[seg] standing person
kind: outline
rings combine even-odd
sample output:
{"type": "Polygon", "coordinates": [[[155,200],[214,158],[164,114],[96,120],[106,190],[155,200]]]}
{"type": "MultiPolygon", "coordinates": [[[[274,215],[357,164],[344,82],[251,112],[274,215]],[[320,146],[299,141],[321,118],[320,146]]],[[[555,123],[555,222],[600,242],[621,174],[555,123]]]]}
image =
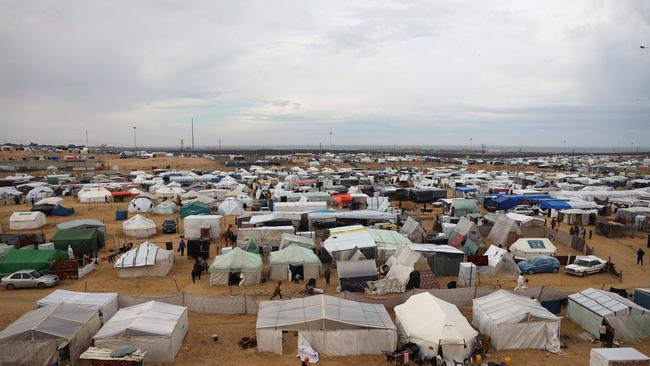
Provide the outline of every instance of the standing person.
{"type": "Polygon", "coordinates": [[[601,344],[601,347],[605,348],[607,344],[607,327],[605,322],[604,319],[599,328],[599,340],[601,344]]]}
{"type": "Polygon", "coordinates": [[[193,266],[192,274],[193,284],[197,278],[199,281],[201,278],[201,265],[198,259],[196,259],[196,261],[194,265],[193,266]]]}
{"type": "Polygon", "coordinates": [[[611,325],[607,324],[606,323],[607,333],[607,348],[612,348],[615,335],[615,331],[613,327],[611,325]]]}
{"type": "Polygon", "coordinates": [[[208,273],[208,263],[206,259],[204,258],[201,259],[201,264],[202,272],[208,273]]]}
{"type": "Polygon", "coordinates": [[[329,265],[327,265],[324,271],[324,275],[326,283],[326,287],[329,287],[330,283],[331,274],[331,270],[329,265]]]}
{"type": "Polygon", "coordinates": [[[574,228],[572,227],[570,227],[569,232],[572,237],[574,234],[574,228]]]}
{"type": "Polygon", "coordinates": [[[108,195],[105,195],[105,204],[108,204],[109,202],[108,195]]]}
{"type": "Polygon", "coordinates": [[[592,239],[593,231],[591,228],[589,231],[589,240],[590,240],[592,239]]]}
{"type": "Polygon", "coordinates": [[[554,229],[555,229],[556,225],[556,222],[554,218],[552,218],[551,223],[551,228],[554,229]]]}
{"type": "Polygon", "coordinates": [[[281,300],[282,298],[281,287],[282,283],[283,282],[279,281],[276,286],[274,290],[273,294],[270,299],[271,300],[272,300],[277,296],[279,296],[281,300]]]}
{"type": "Polygon", "coordinates": [[[584,227],[582,230],[582,238],[585,239],[586,235],[586,230],[584,227]]]}
{"type": "Polygon", "coordinates": [[[182,238],[179,244],[179,251],[181,256],[184,256],[184,252],[186,247],[186,245],[183,239],[182,238]]]}
{"type": "Polygon", "coordinates": [[[639,248],[636,254],[637,254],[637,265],[643,265],[643,258],[645,254],[645,252],[640,248],[639,248]]]}
{"type": "Polygon", "coordinates": [[[227,230],[224,234],[224,238],[227,245],[228,246],[232,246],[232,240],[233,234],[232,229],[232,225],[229,224],[227,230]]]}

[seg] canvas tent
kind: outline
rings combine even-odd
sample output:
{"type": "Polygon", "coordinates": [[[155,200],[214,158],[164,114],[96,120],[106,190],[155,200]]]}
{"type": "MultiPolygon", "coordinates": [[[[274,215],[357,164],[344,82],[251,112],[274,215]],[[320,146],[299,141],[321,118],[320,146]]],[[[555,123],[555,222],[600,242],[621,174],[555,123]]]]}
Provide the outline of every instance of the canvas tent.
{"type": "Polygon", "coordinates": [[[83,219],[79,220],[75,220],[67,221],[60,223],[56,225],[57,230],[71,229],[78,228],[95,228],[99,231],[100,247],[104,248],[106,240],[106,225],[100,221],[91,219],[83,219]]]}
{"type": "Polygon", "coordinates": [[[184,216],[183,225],[185,238],[190,239],[198,239],[202,237],[202,229],[209,231],[208,238],[219,238],[221,233],[221,224],[222,216],[218,215],[190,215],[185,217],[184,216]]]}
{"type": "Polygon", "coordinates": [[[244,211],[243,204],[241,201],[234,198],[228,198],[220,203],[218,209],[217,214],[225,216],[238,216],[242,215],[244,211]]]}
{"type": "Polygon", "coordinates": [[[473,300],[472,323],[481,333],[491,337],[492,344],[496,350],[513,349],[525,349],[529,348],[542,349],[555,353],[560,351],[559,333],[561,318],[557,317],[534,300],[514,294],[503,289],[486,296],[473,300]]]}
{"type": "Polygon", "coordinates": [[[210,215],[210,206],[205,203],[196,201],[188,204],[180,208],[180,218],[184,218],[191,215],[210,215]]]}
{"type": "Polygon", "coordinates": [[[333,262],[338,261],[343,261],[348,260],[358,249],[362,252],[366,258],[374,259],[376,255],[377,246],[368,229],[360,225],[347,226],[330,229],[330,236],[323,242],[322,246],[328,253],[331,257],[333,262]]]}
{"type": "Polygon", "coordinates": [[[320,277],[322,269],[321,261],[312,250],[303,247],[295,244],[278,251],[274,251],[270,253],[269,258],[270,272],[269,277],[273,280],[289,280],[293,278],[298,274],[302,279],[307,280],[312,278],[316,279],[320,277]]]}
{"type": "Polygon", "coordinates": [[[254,238],[259,246],[264,247],[279,247],[281,239],[283,234],[294,234],[296,229],[292,226],[264,226],[266,227],[246,228],[239,228],[237,231],[237,245],[242,248],[250,238],[254,238]]]}
{"type": "Polygon", "coordinates": [[[234,285],[251,286],[259,284],[261,280],[261,273],[263,265],[262,260],[260,255],[247,252],[238,247],[234,247],[233,249],[224,254],[217,256],[208,271],[210,272],[210,285],[234,285]]]}
{"type": "Polygon", "coordinates": [[[26,198],[27,202],[36,202],[48,197],[54,197],[55,195],[54,191],[49,187],[47,186],[39,186],[32,189],[28,192],[27,191],[26,198]]]}
{"type": "Polygon", "coordinates": [[[81,204],[82,203],[102,203],[106,202],[106,199],[109,198],[109,200],[112,196],[111,192],[105,188],[101,187],[86,187],[78,192],[77,196],[81,204]]]}
{"type": "Polygon", "coordinates": [[[365,290],[368,281],[376,281],[378,277],[376,266],[376,262],[373,260],[360,259],[362,260],[348,261],[337,261],[337,271],[339,279],[339,287],[340,291],[360,292],[365,290]]]}
{"type": "Polygon", "coordinates": [[[405,235],[411,242],[416,243],[423,243],[426,236],[426,232],[425,232],[420,223],[413,218],[409,216],[404,224],[400,230],[400,234],[405,235]]]}
{"type": "Polygon", "coordinates": [[[73,365],[78,361],[80,354],[91,345],[91,338],[100,328],[101,324],[98,311],[74,304],[64,303],[59,303],[30,311],[0,332],[0,365],[23,365],[28,366],[37,365],[48,366],[65,360],[59,360],[59,347],[66,347],[69,351],[69,361],[73,365]]]}
{"type": "Polygon", "coordinates": [[[412,250],[422,254],[434,274],[438,276],[456,276],[459,272],[460,264],[465,260],[465,253],[462,251],[448,245],[420,244],[410,244],[409,247],[412,250]]]}
{"type": "Polygon", "coordinates": [[[128,206],[128,212],[149,212],[153,210],[154,204],[153,200],[147,196],[140,196],[133,198],[130,202],[128,206]]]}
{"type": "Polygon", "coordinates": [[[42,212],[36,211],[29,212],[15,212],[10,216],[9,221],[11,230],[23,230],[36,229],[41,227],[47,224],[46,216],[42,212]]]}
{"type": "Polygon", "coordinates": [[[513,256],[504,249],[491,245],[483,255],[488,257],[488,265],[479,267],[478,272],[483,275],[488,276],[502,275],[509,276],[518,276],[521,272],[513,258],[513,256]]]}
{"type": "Polygon", "coordinates": [[[120,309],[93,337],[95,347],[114,349],[127,346],[135,347],[145,352],[144,362],[174,362],[176,355],[180,349],[189,327],[188,318],[188,311],[186,307],[152,301],[120,309]]]}
{"type": "Polygon", "coordinates": [[[118,310],[118,293],[98,293],[80,292],[58,289],[37,301],[37,305],[40,307],[50,306],[59,303],[65,303],[79,305],[99,312],[102,323],[104,323],[110,319],[118,310]]]}
{"type": "Polygon", "coordinates": [[[624,365],[637,366],[650,366],[650,358],[644,354],[633,348],[629,347],[624,347],[620,348],[592,348],[590,353],[589,366],[620,366],[624,365]]]}
{"type": "Polygon", "coordinates": [[[376,229],[368,228],[368,231],[375,242],[377,249],[377,254],[376,259],[379,261],[384,261],[397,252],[401,248],[411,244],[411,242],[408,238],[396,231],[376,229]]]}
{"type": "Polygon", "coordinates": [[[316,247],[315,243],[313,239],[309,237],[291,234],[287,233],[282,233],[279,249],[282,249],[294,244],[301,246],[308,249],[313,249],[316,247]]]}
{"type": "Polygon", "coordinates": [[[346,356],[364,354],[381,354],[385,350],[392,350],[396,347],[397,337],[395,326],[383,304],[375,304],[361,303],[325,295],[317,295],[310,297],[279,301],[264,301],[260,303],[256,326],[257,346],[259,352],[270,352],[282,354],[282,337],[283,331],[296,331],[307,340],[316,351],[322,354],[330,356],[346,356]]]}
{"type": "Polygon", "coordinates": [[[126,252],[115,262],[114,266],[117,270],[118,277],[123,278],[148,277],[163,277],[171,270],[174,260],[174,255],[173,251],[161,249],[151,242],[145,242],[126,252]]]}
{"type": "Polygon", "coordinates": [[[511,254],[517,259],[527,260],[540,255],[551,256],[555,256],[557,249],[549,239],[545,238],[521,238],[512,244],[509,249],[511,254]]]}
{"type": "Polygon", "coordinates": [[[406,302],[395,307],[396,323],[402,340],[412,342],[418,345],[423,354],[433,357],[437,356],[440,345],[445,359],[453,360],[461,362],[473,352],[475,340],[478,334],[471,326],[456,306],[437,298],[428,292],[424,292],[410,297],[406,302]]]}
{"type": "Polygon", "coordinates": [[[615,329],[616,338],[631,342],[650,337],[650,311],[615,293],[593,288],[590,288],[568,296],[568,318],[578,324],[594,337],[599,338],[599,329],[604,319],[615,329]]]}
{"type": "Polygon", "coordinates": [[[128,220],[124,221],[122,225],[124,233],[127,236],[139,238],[144,238],[157,234],[156,225],[154,221],[138,214],[137,215],[128,220]]]}
{"type": "Polygon", "coordinates": [[[43,272],[49,272],[49,265],[50,261],[65,259],[68,259],[68,255],[66,252],[52,249],[14,249],[7,253],[0,261],[0,275],[6,275],[20,270],[31,269],[43,272]]]}
{"type": "Polygon", "coordinates": [[[165,215],[171,215],[175,213],[176,211],[176,204],[172,201],[167,200],[162,202],[154,207],[152,211],[156,214],[165,215]]]}
{"type": "Polygon", "coordinates": [[[102,247],[99,230],[95,228],[75,228],[73,229],[58,229],[51,240],[54,244],[55,249],[64,251],[68,250],[68,247],[71,247],[76,257],[81,257],[84,255],[92,255],[102,247]]]}

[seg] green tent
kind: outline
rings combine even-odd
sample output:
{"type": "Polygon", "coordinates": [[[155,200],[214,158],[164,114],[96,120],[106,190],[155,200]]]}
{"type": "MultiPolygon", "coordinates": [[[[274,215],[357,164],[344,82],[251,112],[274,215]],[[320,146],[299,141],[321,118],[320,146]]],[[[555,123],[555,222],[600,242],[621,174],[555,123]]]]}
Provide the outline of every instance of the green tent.
{"type": "Polygon", "coordinates": [[[58,228],[51,240],[55,244],[55,249],[67,251],[69,245],[73,250],[75,255],[80,257],[86,254],[90,255],[99,250],[102,246],[99,229],[95,228],[82,228],[62,229],[58,228]]]}
{"type": "Polygon", "coordinates": [[[58,250],[46,249],[26,249],[22,250],[18,249],[14,249],[7,254],[0,262],[0,275],[4,276],[20,270],[32,269],[44,272],[49,272],[49,260],[69,259],[66,252],[58,250]]]}
{"type": "Polygon", "coordinates": [[[235,247],[225,254],[217,256],[209,269],[209,273],[228,272],[261,272],[263,265],[262,259],[259,254],[255,254],[244,251],[238,247],[235,247]]]}
{"type": "Polygon", "coordinates": [[[476,255],[479,249],[482,244],[482,240],[479,235],[474,234],[470,234],[463,245],[462,249],[467,256],[474,255],[476,255]]]}
{"type": "Polygon", "coordinates": [[[480,212],[477,205],[476,200],[472,199],[468,199],[454,198],[451,204],[452,212],[452,216],[456,217],[471,216],[475,216],[479,215],[480,217],[480,212]]]}
{"type": "Polygon", "coordinates": [[[317,255],[311,250],[295,244],[287,247],[281,250],[272,252],[269,255],[269,263],[271,266],[280,265],[294,265],[317,264],[320,268],[321,262],[317,255]]]}
{"type": "Polygon", "coordinates": [[[195,201],[186,206],[182,207],[180,210],[180,218],[184,218],[187,216],[193,215],[210,214],[210,209],[209,205],[198,201],[195,201]]]}
{"type": "Polygon", "coordinates": [[[100,221],[92,219],[82,219],[80,220],[75,220],[67,221],[60,223],[56,225],[57,230],[66,229],[73,229],[96,228],[99,232],[99,239],[101,248],[105,247],[106,237],[106,225],[100,221]]]}
{"type": "Polygon", "coordinates": [[[459,272],[460,263],[464,261],[465,256],[463,252],[453,247],[440,245],[436,249],[436,251],[423,253],[432,271],[437,276],[457,276],[459,272]]]}
{"type": "Polygon", "coordinates": [[[256,254],[260,254],[259,246],[258,246],[255,238],[254,237],[250,237],[246,242],[244,246],[244,250],[247,252],[256,254]]]}

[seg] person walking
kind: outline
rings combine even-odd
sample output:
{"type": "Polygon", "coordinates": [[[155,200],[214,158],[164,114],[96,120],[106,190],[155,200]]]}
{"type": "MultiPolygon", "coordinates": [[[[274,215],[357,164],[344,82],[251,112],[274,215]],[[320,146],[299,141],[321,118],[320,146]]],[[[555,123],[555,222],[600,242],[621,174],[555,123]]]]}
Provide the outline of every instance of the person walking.
{"type": "Polygon", "coordinates": [[[329,287],[330,283],[331,274],[331,270],[329,265],[327,265],[324,271],[324,275],[326,283],[326,287],[329,287]]]}
{"type": "Polygon", "coordinates": [[[182,238],[179,244],[179,251],[181,256],[184,256],[184,252],[186,247],[186,245],[183,239],[182,238]]]}
{"type": "Polygon", "coordinates": [[[276,286],[272,296],[271,296],[270,300],[272,300],[277,296],[279,296],[281,300],[282,299],[282,295],[281,288],[282,283],[283,282],[279,281],[276,286]]]}
{"type": "Polygon", "coordinates": [[[584,227],[582,230],[582,238],[585,239],[586,235],[586,230],[584,227]]]}
{"type": "Polygon", "coordinates": [[[198,258],[193,266],[192,275],[193,282],[194,284],[197,279],[200,280],[201,278],[201,265],[198,258]]]}
{"type": "Polygon", "coordinates": [[[593,231],[591,228],[589,231],[589,240],[590,240],[592,239],[593,231]]]}
{"type": "Polygon", "coordinates": [[[637,254],[637,263],[635,264],[643,266],[643,258],[645,254],[645,252],[640,248],[639,248],[636,254],[637,254]]]}

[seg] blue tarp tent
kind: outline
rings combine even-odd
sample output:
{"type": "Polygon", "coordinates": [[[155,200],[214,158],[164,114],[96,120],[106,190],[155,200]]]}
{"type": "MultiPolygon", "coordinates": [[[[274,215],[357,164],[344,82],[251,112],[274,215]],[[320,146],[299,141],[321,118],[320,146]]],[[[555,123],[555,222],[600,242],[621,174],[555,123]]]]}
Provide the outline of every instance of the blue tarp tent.
{"type": "Polygon", "coordinates": [[[502,210],[508,210],[513,208],[522,203],[522,201],[527,200],[533,201],[547,199],[550,197],[544,194],[525,194],[523,195],[503,195],[499,197],[494,200],[497,209],[502,210]]]}
{"type": "Polygon", "coordinates": [[[465,193],[474,192],[477,190],[476,187],[470,186],[464,186],[462,187],[456,187],[455,190],[456,191],[465,193]]]}
{"type": "Polygon", "coordinates": [[[565,200],[551,199],[544,199],[542,200],[538,200],[540,207],[540,209],[544,210],[551,209],[558,210],[569,209],[573,207],[565,200]]]}

